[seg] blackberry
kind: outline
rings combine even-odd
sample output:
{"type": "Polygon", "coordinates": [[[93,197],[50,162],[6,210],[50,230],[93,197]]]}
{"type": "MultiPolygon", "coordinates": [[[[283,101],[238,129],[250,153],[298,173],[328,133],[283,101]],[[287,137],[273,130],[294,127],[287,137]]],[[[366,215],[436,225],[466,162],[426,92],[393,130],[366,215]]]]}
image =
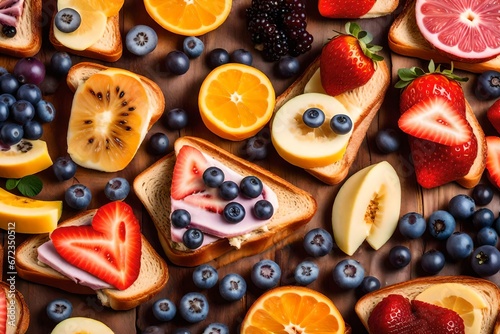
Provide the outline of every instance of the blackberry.
{"type": "Polygon", "coordinates": [[[290,50],[289,49],[290,55],[291,55],[295,57],[308,51],[311,49],[313,40],[313,36],[309,33],[307,31],[303,31],[298,37],[298,38],[292,40],[290,50]]]}

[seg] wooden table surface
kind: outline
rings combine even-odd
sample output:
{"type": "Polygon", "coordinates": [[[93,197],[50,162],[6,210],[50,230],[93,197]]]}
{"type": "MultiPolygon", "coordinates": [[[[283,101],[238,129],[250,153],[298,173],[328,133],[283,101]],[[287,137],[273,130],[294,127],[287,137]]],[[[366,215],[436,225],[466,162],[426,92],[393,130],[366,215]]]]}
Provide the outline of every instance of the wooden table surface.
{"type": "MultiPolygon", "coordinates": [[[[50,168],[40,173],[45,186],[38,198],[63,200],[65,189],[74,183],[80,182],[92,188],[93,198],[90,208],[96,208],[107,201],[103,193],[105,182],[115,176],[122,176],[132,182],[137,175],[159,158],[146,153],[146,143],[150,135],[158,131],[166,132],[172,144],[178,136],[191,135],[203,137],[234,153],[238,153],[243,143],[222,140],[207,130],[199,117],[196,97],[202,81],[209,71],[204,59],[207,52],[215,48],[224,48],[230,52],[240,48],[251,50],[254,57],[253,65],[266,73],[271,79],[278,96],[295,78],[281,79],[276,77],[272,63],[264,62],[258,52],[253,49],[244,19],[244,9],[250,5],[251,0],[234,0],[230,16],[224,24],[216,30],[201,37],[205,45],[205,53],[199,58],[191,61],[189,71],[183,76],[172,76],[165,69],[164,60],[167,53],[175,49],[181,49],[183,37],[165,31],[148,16],[141,1],[127,0],[120,14],[122,37],[135,24],[151,25],[159,34],[159,43],[155,51],[144,57],[137,57],[124,50],[122,58],[117,62],[104,64],[127,69],[148,76],[159,84],[166,98],[166,110],[177,107],[185,108],[190,115],[188,127],[179,132],[169,131],[161,120],[152,128],[131,164],[123,171],[116,173],[102,173],[79,168],[74,179],[58,183],[50,168]]],[[[101,306],[95,296],[83,296],[73,295],[18,278],[15,285],[25,296],[31,312],[30,334],[49,333],[53,327],[45,314],[45,305],[54,298],[68,298],[74,305],[73,316],[84,316],[102,320],[118,334],[138,333],[147,326],[154,324],[162,326],[168,333],[179,327],[188,327],[192,333],[200,333],[210,322],[220,322],[228,324],[232,333],[236,333],[247,309],[261,293],[250,281],[250,267],[263,258],[275,260],[282,267],[281,285],[293,284],[293,271],[296,265],[307,257],[300,241],[278,250],[274,249],[219,268],[219,278],[232,271],[241,274],[249,282],[247,295],[240,301],[228,302],[220,298],[217,287],[204,291],[210,303],[210,312],[206,321],[190,325],[177,315],[170,323],[159,324],[152,315],[151,304],[159,298],[166,297],[177,303],[183,294],[198,290],[191,280],[192,268],[182,268],[169,263],[170,278],[164,290],[149,302],[129,311],[115,311],[101,306]]],[[[398,112],[398,91],[393,88],[399,67],[426,66],[426,62],[389,53],[387,42],[388,28],[404,4],[404,0],[392,15],[374,19],[357,20],[363,27],[374,34],[376,43],[384,45],[385,60],[392,69],[392,83],[382,107],[373,121],[349,174],[374,163],[387,159],[394,167],[399,175],[403,189],[401,214],[415,210],[427,217],[433,210],[445,208],[449,199],[456,194],[472,192],[454,183],[431,190],[424,190],[417,186],[411,164],[406,139],[401,151],[388,155],[379,154],[375,146],[374,137],[379,128],[396,127],[398,112]]],[[[372,250],[366,243],[351,257],[361,262],[368,275],[376,276],[384,286],[424,275],[418,262],[423,252],[432,248],[443,250],[444,244],[426,237],[409,241],[396,232],[387,244],[377,251],[372,250]],[[410,265],[400,270],[391,269],[387,262],[388,252],[393,245],[404,245],[410,248],[413,257],[410,265]]],[[[270,156],[259,164],[312,194],[318,200],[318,211],[302,233],[314,227],[322,227],[331,231],[330,215],[332,204],[339,187],[326,185],[302,170],[286,163],[272,150],[270,156]]],[[[322,292],[332,299],[353,329],[353,333],[366,333],[352,308],[358,297],[355,291],[341,291],[332,281],[332,270],[336,263],[348,257],[339,250],[334,249],[331,254],[315,260],[320,268],[320,278],[309,286],[322,292]]],[[[48,142],[50,155],[54,159],[66,153],[66,132],[72,95],[63,81],[56,93],[44,97],[54,103],[58,113],[55,121],[45,128],[44,139],[48,142]]],[[[304,68],[317,56],[323,44],[334,34],[333,30],[342,30],[346,21],[321,18],[317,11],[317,1],[308,1],[308,31],[314,35],[313,49],[298,59],[304,68]]],[[[473,91],[476,75],[461,71],[455,71],[470,78],[464,85],[464,91],[486,133],[495,134],[485,116],[485,111],[492,102],[480,102],[474,98],[473,91]]],[[[151,219],[133,192],[125,201],[132,205],[142,224],[142,231],[161,255],[165,256],[161,248],[151,219]]],[[[473,274],[468,263],[448,263],[439,275],[473,274]]],[[[48,41],[48,26],[44,25],[43,48],[37,56],[47,64],[55,50],[48,41]]],[[[54,9],[55,1],[44,1],[43,10],[45,23],[54,9]]],[[[497,191],[493,200],[488,206],[497,214],[500,210],[499,195],[497,191]]],[[[1,56],[0,65],[12,68],[17,59],[1,56]]],[[[71,217],[76,212],[65,206],[62,219],[71,217]]],[[[457,230],[472,231],[472,227],[459,223],[457,230]]],[[[500,285],[500,272],[490,279],[500,285]]],[[[74,63],[90,59],[72,56],[74,63]]],[[[18,243],[26,236],[18,235],[18,243]]]]}

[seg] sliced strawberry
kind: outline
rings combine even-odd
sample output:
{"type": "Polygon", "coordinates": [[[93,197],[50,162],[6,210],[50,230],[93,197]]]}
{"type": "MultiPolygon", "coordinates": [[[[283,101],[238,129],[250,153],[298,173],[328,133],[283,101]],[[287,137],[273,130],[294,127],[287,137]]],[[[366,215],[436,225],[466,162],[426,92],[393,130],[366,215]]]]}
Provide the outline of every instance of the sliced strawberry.
{"type": "Polygon", "coordinates": [[[0,334],[5,334],[7,330],[7,302],[6,293],[4,289],[0,289],[0,334]]]}
{"type": "Polygon", "coordinates": [[[465,333],[465,329],[464,320],[460,317],[458,313],[450,309],[424,302],[423,301],[413,300],[412,303],[413,309],[417,318],[425,320],[431,326],[433,334],[438,334],[465,333]]]}
{"type": "Polygon", "coordinates": [[[414,137],[427,140],[447,146],[460,145],[469,141],[472,135],[472,129],[464,116],[454,108],[454,104],[444,97],[440,96],[430,96],[415,104],[403,113],[398,121],[398,125],[402,131],[414,137]]]}
{"type": "Polygon", "coordinates": [[[489,107],[486,114],[488,119],[493,126],[499,135],[500,133],[500,99],[499,99],[489,107]]]}
{"type": "Polygon", "coordinates": [[[494,136],[487,136],[486,139],[487,147],[487,151],[486,166],[487,176],[491,183],[500,189],[500,137],[494,136]]]}
{"type": "Polygon", "coordinates": [[[185,145],[179,151],[176,158],[176,161],[173,172],[171,190],[171,197],[177,200],[183,199],[185,197],[204,190],[205,186],[202,176],[205,169],[208,167],[208,163],[206,159],[199,150],[191,146],[185,145]]]}
{"type": "Polygon", "coordinates": [[[209,189],[206,191],[187,196],[184,199],[185,202],[211,212],[222,214],[224,208],[229,202],[222,199],[218,195],[216,189],[209,189]]]}
{"type": "Polygon", "coordinates": [[[52,232],[50,237],[58,253],[69,263],[97,277],[121,290],[128,288],[137,278],[139,274],[141,263],[142,238],[139,223],[130,206],[124,202],[116,201],[107,204],[98,209],[92,221],[92,225],[59,227],[52,232]]]}
{"type": "Polygon", "coordinates": [[[318,0],[318,9],[320,14],[325,17],[332,18],[359,18],[364,15],[372,8],[376,1],[377,0],[366,0],[362,1],[356,0],[318,0]]]}

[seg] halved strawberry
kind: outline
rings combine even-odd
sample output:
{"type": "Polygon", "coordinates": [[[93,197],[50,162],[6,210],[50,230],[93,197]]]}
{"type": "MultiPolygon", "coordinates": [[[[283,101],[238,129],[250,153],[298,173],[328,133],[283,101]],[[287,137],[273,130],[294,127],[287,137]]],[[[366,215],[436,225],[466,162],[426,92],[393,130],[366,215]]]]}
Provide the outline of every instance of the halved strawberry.
{"type": "Polygon", "coordinates": [[[398,125],[402,131],[414,137],[431,141],[440,144],[448,146],[460,145],[469,141],[472,135],[472,129],[464,116],[459,111],[455,109],[453,103],[443,96],[430,96],[418,102],[402,114],[398,122],[398,125]]]}
{"type": "Polygon", "coordinates": [[[206,159],[199,150],[191,146],[185,145],[179,151],[176,158],[176,161],[173,172],[171,188],[171,197],[177,200],[182,199],[187,196],[202,191],[206,188],[202,178],[204,170],[208,167],[208,163],[206,159]]]}
{"type": "Polygon", "coordinates": [[[108,203],[97,210],[91,225],[79,226],[66,226],[57,228],[51,233],[50,237],[58,253],[69,263],[97,277],[123,291],[135,282],[139,274],[141,263],[142,237],[139,223],[130,206],[123,202],[117,201],[108,203]]]}
{"type": "Polygon", "coordinates": [[[488,119],[498,133],[500,134],[500,99],[499,99],[489,107],[486,114],[488,119]]]}
{"type": "Polygon", "coordinates": [[[417,300],[413,300],[412,303],[413,309],[417,318],[425,320],[429,324],[429,328],[432,328],[432,334],[440,334],[465,333],[465,328],[464,321],[457,312],[447,308],[417,300]]]}
{"type": "Polygon", "coordinates": [[[213,189],[207,189],[207,191],[202,192],[187,196],[184,199],[185,202],[203,209],[215,213],[222,214],[224,208],[229,202],[222,199],[217,193],[217,189],[211,188],[213,189]]]}
{"type": "Polygon", "coordinates": [[[2,287],[0,290],[0,334],[2,334],[6,333],[7,327],[7,302],[6,293],[5,291],[2,287]]]}
{"type": "Polygon", "coordinates": [[[487,149],[486,168],[487,172],[487,176],[491,183],[500,189],[500,137],[494,136],[486,136],[487,149]]]}

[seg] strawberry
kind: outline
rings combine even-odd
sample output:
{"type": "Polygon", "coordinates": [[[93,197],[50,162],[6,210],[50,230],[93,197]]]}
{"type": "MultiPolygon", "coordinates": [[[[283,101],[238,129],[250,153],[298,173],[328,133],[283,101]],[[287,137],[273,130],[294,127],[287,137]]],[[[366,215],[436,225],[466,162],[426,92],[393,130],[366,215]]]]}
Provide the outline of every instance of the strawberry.
{"type": "Polygon", "coordinates": [[[318,8],[319,12],[323,17],[332,18],[359,18],[364,15],[372,8],[376,1],[377,0],[361,0],[363,1],[355,0],[318,0],[318,8]]]}
{"type": "Polygon", "coordinates": [[[413,300],[412,303],[413,309],[417,318],[425,320],[428,324],[434,334],[461,333],[465,332],[464,320],[455,311],[439,306],[417,300],[413,300]]]}
{"type": "Polygon", "coordinates": [[[92,220],[91,225],[59,227],[52,232],[50,236],[56,250],[67,262],[97,277],[121,290],[128,288],[137,278],[139,274],[141,262],[142,237],[139,223],[130,206],[124,202],[116,201],[107,204],[99,208],[92,220]]]}
{"type": "Polygon", "coordinates": [[[4,289],[0,289],[0,334],[2,334],[6,333],[7,329],[7,302],[6,293],[4,289]]]}
{"type": "Polygon", "coordinates": [[[500,189],[500,137],[494,136],[486,136],[487,150],[486,166],[487,176],[491,183],[500,189]]]}
{"type": "Polygon", "coordinates": [[[486,114],[488,119],[498,133],[500,134],[500,99],[499,99],[493,103],[488,109],[486,114]]]}
{"type": "Polygon", "coordinates": [[[421,100],[405,111],[401,116],[398,122],[399,128],[406,133],[414,137],[431,141],[446,146],[450,146],[463,144],[470,140],[472,133],[472,129],[464,116],[454,108],[453,104],[443,96],[431,96],[421,100]]]}
{"type": "Polygon", "coordinates": [[[208,167],[208,162],[201,152],[197,149],[191,146],[185,145],[179,151],[176,158],[176,162],[173,171],[171,189],[171,197],[177,200],[182,199],[187,196],[204,190],[206,188],[202,178],[204,170],[208,167]]]}
{"type": "Polygon", "coordinates": [[[375,71],[375,61],[383,61],[383,58],[375,53],[382,47],[370,44],[372,37],[368,32],[362,30],[358,24],[348,22],[345,27],[346,34],[340,34],[329,41],[323,48],[320,57],[320,75],[322,85],[327,94],[334,96],[338,95],[366,84],[373,75],[375,71]]]}

